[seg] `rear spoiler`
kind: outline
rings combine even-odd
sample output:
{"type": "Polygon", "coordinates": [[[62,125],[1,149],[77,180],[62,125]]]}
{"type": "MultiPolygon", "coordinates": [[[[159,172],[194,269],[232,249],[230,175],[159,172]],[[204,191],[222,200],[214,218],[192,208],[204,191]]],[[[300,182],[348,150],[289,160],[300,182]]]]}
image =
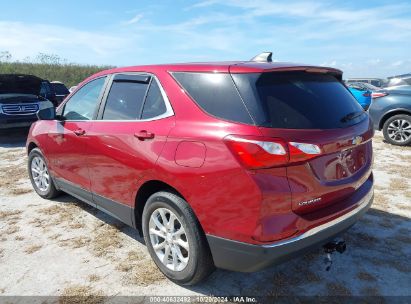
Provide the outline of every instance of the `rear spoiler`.
{"type": "Polygon", "coordinates": [[[301,71],[309,73],[313,73],[330,74],[337,78],[340,81],[342,81],[343,72],[338,69],[327,67],[312,66],[281,63],[277,64],[263,63],[264,66],[261,66],[261,62],[251,62],[247,62],[246,65],[237,64],[230,66],[229,71],[234,74],[239,73],[253,73],[280,72],[284,72],[301,71]]]}

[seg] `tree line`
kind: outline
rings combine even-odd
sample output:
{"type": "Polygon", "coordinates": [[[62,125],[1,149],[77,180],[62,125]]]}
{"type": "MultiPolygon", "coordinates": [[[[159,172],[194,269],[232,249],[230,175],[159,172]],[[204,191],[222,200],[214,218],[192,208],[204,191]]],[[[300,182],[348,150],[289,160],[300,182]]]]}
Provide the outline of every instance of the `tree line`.
{"type": "Polygon", "coordinates": [[[70,63],[56,55],[52,54],[39,53],[36,57],[32,58],[28,57],[22,60],[14,60],[12,55],[7,51],[0,51],[0,74],[28,74],[37,76],[50,81],[61,81],[68,87],[76,85],[89,76],[102,70],[113,68],[113,66],[83,65],[74,63],[70,63]]]}

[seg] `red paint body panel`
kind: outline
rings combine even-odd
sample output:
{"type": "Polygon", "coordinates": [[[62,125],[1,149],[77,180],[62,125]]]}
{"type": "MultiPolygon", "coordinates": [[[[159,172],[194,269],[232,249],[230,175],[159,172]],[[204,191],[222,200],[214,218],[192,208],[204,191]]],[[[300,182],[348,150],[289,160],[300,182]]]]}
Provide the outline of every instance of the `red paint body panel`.
{"type": "Polygon", "coordinates": [[[86,151],[86,155],[89,171],[91,183],[91,191],[111,200],[133,207],[135,203],[135,198],[133,194],[137,184],[145,175],[149,171],[153,168],[167,140],[167,136],[174,124],[175,118],[170,117],[158,121],[136,122],[108,121],[104,121],[95,122],[88,133],[88,143],[86,151]],[[154,134],[154,139],[140,140],[134,136],[143,129],[154,134]]]}
{"type": "Polygon", "coordinates": [[[43,142],[39,140],[40,145],[45,147],[45,153],[50,164],[50,168],[54,176],[60,176],[86,190],[90,191],[90,179],[88,169],[88,162],[86,156],[86,147],[88,144],[89,138],[87,134],[93,123],[87,121],[81,122],[70,122],[42,121],[38,124],[43,128],[47,135],[47,139],[43,142]],[[83,136],[78,136],[73,132],[77,130],[83,130],[87,133],[83,136]]]}
{"type": "MultiPolygon", "coordinates": [[[[170,71],[251,73],[271,71],[300,70],[317,67],[284,63],[260,63],[230,62],[218,63],[175,64],[120,68],[101,72],[85,80],[77,89],[94,78],[115,73],[136,72],[151,73],[157,77],[172,105],[174,116],[152,121],[116,121],[76,122],[39,121],[32,125],[27,144],[34,143],[42,149],[54,176],[63,178],[85,189],[126,206],[135,208],[136,194],[141,186],[152,180],[161,181],[176,189],[187,201],[194,211],[205,233],[229,239],[256,244],[261,244],[290,237],[331,220],[355,208],[364,185],[372,182],[371,166],[372,156],[371,138],[373,133],[370,123],[366,121],[349,128],[334,130],[288,130],[263,128],[225,121],[208,115],[198,107],[170,75],[170,71]],[[229,135],[258,136],[281,138],[288,141],[318,144],[324,152],[321,156],[305,162],[270,169],[247,170],[238,162],[222,139],[229,135]],[[142,130],[154,133],[154,139],[140,140],[133,135],[142,130]],[[320,204],[299,206],[299,202],[322,196],[320,204]],[[362,136],[364,143],[354,147],[350,142],[354,136],[362,136]],[[79,128],[85,131],[84,136],[77,136],[72,132],[79,128]]],[[[341,71],[329,68],[318,67],[340,75],[341,71]]]]}
{"type": "Polygon", "coordinates": [[[186,167],[197,168],[201,167],[204,163],[206,156],[206,149],[205,145],[201,142],[191,141],[181,141],[178,145],[176,150],[175,159],[176,164],[182,166],[186,167]]]}

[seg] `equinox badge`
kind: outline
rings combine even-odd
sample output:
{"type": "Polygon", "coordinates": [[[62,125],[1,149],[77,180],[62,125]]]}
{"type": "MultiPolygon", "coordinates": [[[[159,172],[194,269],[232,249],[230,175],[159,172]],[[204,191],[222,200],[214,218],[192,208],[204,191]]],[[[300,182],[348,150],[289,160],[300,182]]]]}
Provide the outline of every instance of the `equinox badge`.
{"type": "Polygon", "coordinates": [[[298,203],[299,206],[304,206],[308,205],[321,201],[321,198],[316,198],[314,199],[313,199],[305,201],[298,203]]]}

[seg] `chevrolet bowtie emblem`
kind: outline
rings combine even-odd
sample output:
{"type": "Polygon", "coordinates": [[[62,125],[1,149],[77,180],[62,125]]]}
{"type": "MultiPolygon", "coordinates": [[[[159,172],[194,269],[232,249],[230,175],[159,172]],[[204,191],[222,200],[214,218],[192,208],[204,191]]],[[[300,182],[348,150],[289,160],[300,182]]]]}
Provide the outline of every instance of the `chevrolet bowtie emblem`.
{"type": "Polygon", "coordinates": [[[360,136],[357,136],[352,139],[352,143],[353,145],[357,145],[361,143],[363,140],[364,139],[360,136]]]}

